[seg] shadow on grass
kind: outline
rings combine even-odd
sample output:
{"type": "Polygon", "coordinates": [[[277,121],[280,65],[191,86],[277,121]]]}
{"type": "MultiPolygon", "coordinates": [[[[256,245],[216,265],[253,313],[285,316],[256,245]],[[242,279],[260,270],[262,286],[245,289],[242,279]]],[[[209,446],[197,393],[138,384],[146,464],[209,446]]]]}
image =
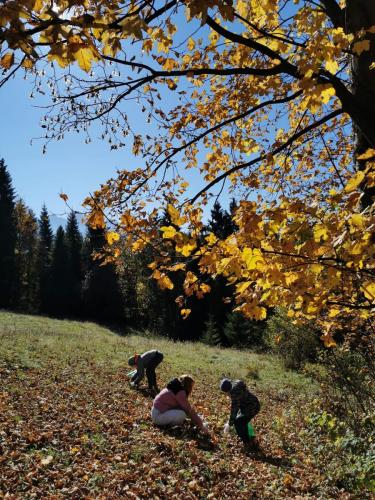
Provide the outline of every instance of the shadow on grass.
{"type": "Polygon", "coordinates": [[[281,457],[275,457],[271,455],[267,455],[264,451],[260,449],[261,450],[246,450],[244,454],[254,461],[266,463],[277,467],[288,468],[292,465],[287,458],[281,457]]]}
{"type": "Polygon", "coordinates": [[[214,451],[219,447],[214,443],[209,436],[205,436],[192,427],[184,426],[170,426],[164,427],[154,426],[158,429],[164,434],[174,438],[179,441],[194,441],[199,449],[206,451],[214,451]]]}

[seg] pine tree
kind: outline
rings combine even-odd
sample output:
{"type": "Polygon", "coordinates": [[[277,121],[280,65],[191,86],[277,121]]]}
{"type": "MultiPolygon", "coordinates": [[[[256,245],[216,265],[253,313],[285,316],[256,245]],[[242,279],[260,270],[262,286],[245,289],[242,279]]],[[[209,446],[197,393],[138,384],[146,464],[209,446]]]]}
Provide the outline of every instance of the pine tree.
{"type": "Polygon", "coordinates": [[[39,310],[43,313],[50,313],[50,308],[51,276],[50,277],[51,263],[51,253],[53,237],[53,233],[51,227],[48,212],[46,206],[43,205],[39,221],[39,241],[38,245],[37,268],[39,287],[39,310]]]}
{"type": "Polygon", "coordinates": [[[52,254],[51,271],[50,307],[50,312],[56,316],[66,316],[69,312],[70,296],[68,263],[68,252],[65,237],[65,231],[60,225],[57,230],[53,246],[52,254]]]}
{"type": "Polygon", "coordinates": [[[209,231],[213,232],[219,239],[224,239],[234,232],[235,227],[232,221],[231,215],[227,211],[223,209],[218,201],[216,201],[213,206],[210,219],[208,223],[208,227],[209,231]]]}
{"type": "Polygon", "coordinates": [[[15,283],[15,302],[17,309],[23,312],[36,312],[37,308],[37,292],[38,288],[37,277],[37,266],[38,224],[34,214],[25,204],[21,199],[15,204],[15,215],[17,235],[16,244],[16,253],[15,260],[16,264],[15,283]]]}
{"type": "Polygon", "coordinates": [[[205,329],[203,334],[202,341],[207,344],[214,346],[223,345],[223,339],[220,331],[218,327],[212,314],[210,314],[205,324],[205,329]]]}
{"type": "MultiPolygon", "coordinates": [[[[226,345],[227,341],[225,337],[223,329],[228,315],[232,308],[232,302],[225,299],[233,295],[233,287],[228,285],[226,279],[222,276],[218,276],[209,280],[209,284],[211,287],[211,291],[207,298],[209,315],[216,324],[218,339],[220,339],[219,344],[226,345]]],[[[208,230],[212,232],[220,239],[224,239],[234,232],[235,228],[230,214],[221,207],[220,203],[216,201],[211,211],[211,216],[207,224],[208,230]]],[[[231,201],[231,210],[234,210],[234,200],[231,201]]]]}
{"type": "Polygon", "coordinates": [[[67,255],[67,264],[68,268],[67,273],[67,278],[69,282],[70,295],[68,311],[71,315],[77,316],[81,310],[81,290],[83,270],[82,267],[82,237],[80,233],[76,216],[73,210],[71,211],[68,217],[65,236],[66,237],[67,255]]]}
{"type": "Polygon", "coordinates": [[[0,254],[0,308],[9,308],[14,304],[13,297],[14,289],[15,267],[15,259],[16,231],[14,215],[14,193],[11,178],[3,159],[0,162],[0,254]]]}
{"type": "Polygon", "coordinates": [[[111,323],[118,323],[123,321],[124,316],[121,292],[116,271],[114,265],[109,263],[104,265],[101,258],[96,258],[95,254],[101,251],[106,243],[103,229],[96,229],[88,228],[88,231],[85,244],[86,264],[86,273],[83,286],[83,298],[85,311],[88,317],[102,322],[111,323]]]}
{"type": "Polygon", "coordinates": [[[230,345],[241,347],[263,347],[264,344],[263,339],[263,332],[265,331],[266,323],[265,321],[257,321],[248,319],[241,312],[232,312],[227,316],[227,320],[224,326],[224,334],[230,345]]]}

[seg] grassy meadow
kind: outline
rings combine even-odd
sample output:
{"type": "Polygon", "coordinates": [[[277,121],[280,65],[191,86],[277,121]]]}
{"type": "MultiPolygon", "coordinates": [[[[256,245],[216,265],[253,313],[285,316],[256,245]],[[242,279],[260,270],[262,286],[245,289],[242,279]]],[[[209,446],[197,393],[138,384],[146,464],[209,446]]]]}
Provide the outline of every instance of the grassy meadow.
{"type": "Polygon", "coordinates": [[[200,343],[178,343],[145,334],[123,336],[95,324],[0,312],[0,498],[9,495],[13,498],[209,498],[247,499],[257,498],[352,498],[349,494],[331,485],[323,470],[316,470],[307,448],[296,435],[303,426],[306,407],[313,407],[318,388],[302,375],[285,370],[275,357],[242,350],[212,348],[200,343]],[[145,390],[136,391],[129,386],[127,358],[135,352],[141,352],[156,347],[164,353],[165,358],[157,373],[160,388],[172,377],[185,373],[193,375],[197,382],[190,400],[204,416],[213,434],[212,441],[200,435],[187,423],[184,427],[163,430],[153,427],[149,417],[152,401],[145,390]],[[261,453],[246,455],[235,436],[224,437],[221,430],[229,414],[229,401],[217,388],[222,376],[245,379],[248,385],[259,397],[263,409],[253,422],[261,445],[261,453]]]}

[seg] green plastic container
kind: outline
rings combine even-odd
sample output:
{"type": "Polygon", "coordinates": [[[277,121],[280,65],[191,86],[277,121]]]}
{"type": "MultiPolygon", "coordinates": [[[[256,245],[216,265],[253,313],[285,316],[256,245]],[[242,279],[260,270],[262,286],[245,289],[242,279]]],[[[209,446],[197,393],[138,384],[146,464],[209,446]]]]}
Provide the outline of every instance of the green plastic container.
{"type": "Polygon", "coordinates": [[[248,431],[248,434],[249,438],[254,438],[255,436],[255,431],[251,423],[249,421],[247,427],[248,431]]]}

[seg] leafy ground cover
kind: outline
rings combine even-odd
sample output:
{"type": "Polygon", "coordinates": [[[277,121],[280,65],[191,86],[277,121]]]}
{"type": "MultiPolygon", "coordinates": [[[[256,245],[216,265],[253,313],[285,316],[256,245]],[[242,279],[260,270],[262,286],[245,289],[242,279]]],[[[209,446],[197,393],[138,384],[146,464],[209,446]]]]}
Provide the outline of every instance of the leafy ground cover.
{"type": "Polygon", "coordinates": [[[285,370],[276,358],[237,350],[213,348],[197,343],[174,343],[164,339],[135,335],[121,336],[95,324],[58,320],[0,312],[0,497],[20,498],[173,498],[179,499],[214,498],[355,498],[348,493],[330,483],[323,470],[318,470],[305,446],[297,436],[303,426],[307,407],[314,404],[317,388],[303,376],[285,370]],[[214,435],[212,442],[197,434],[190,425],[162,431],[152,425],[149,417],[152,401],[145,391],[136,391],[129,387],[126,374],[129,370],[125,362],[130,355],[154,347],[161,349],[166,357],[158,372],[160,387],[174,375],[190,372],[197,381],[192,398],[193,403],[206,418],[214,435]],[[235,436],[224,437],[221,431],[228,414],[228,399],[218,391],[218,382],[224,376],[244,378],[262,402],[262,410],[254,422],[262,450],[258,454],[245,454],[235,436]]]}

